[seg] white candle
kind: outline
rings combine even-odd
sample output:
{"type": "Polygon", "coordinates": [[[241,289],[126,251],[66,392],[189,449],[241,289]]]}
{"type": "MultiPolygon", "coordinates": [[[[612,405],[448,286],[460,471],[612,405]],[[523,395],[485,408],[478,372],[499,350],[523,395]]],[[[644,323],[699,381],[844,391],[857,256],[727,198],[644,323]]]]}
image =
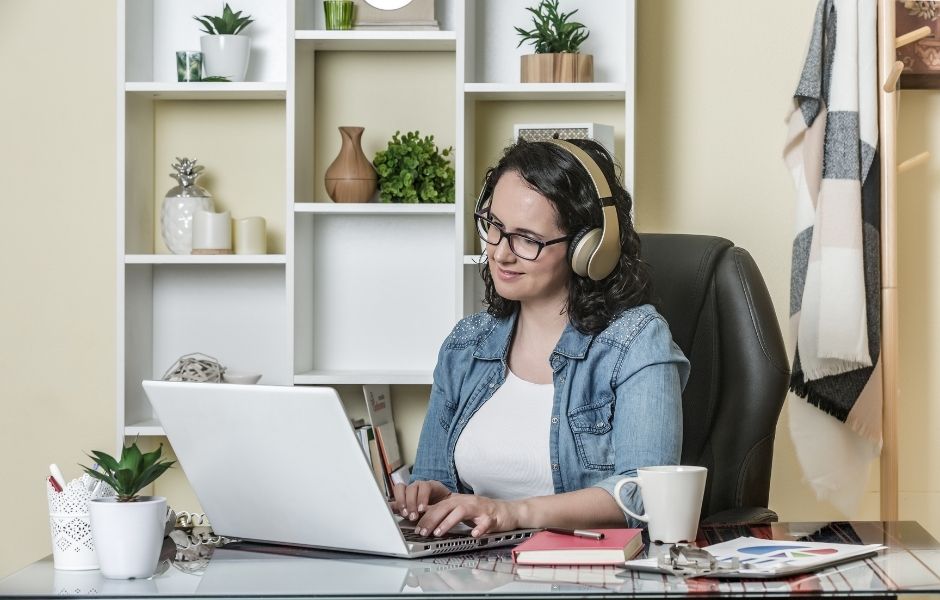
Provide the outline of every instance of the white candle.
{"type": "Polygon", "coordinates": [[[264,218],[255,216],[246,218],[236,219],[234,222],[235,254],[266,254],[267,250],[266,243],[266,222],[264,218]]]}
{"type": "Polygon", "coordinates": [[[232,246],[231,231],[231,217],[228,211],[217,213],[205,211],[197,211],[193,218],[193,252],[209,250],[218,251],[231,251],[232,246]]]}

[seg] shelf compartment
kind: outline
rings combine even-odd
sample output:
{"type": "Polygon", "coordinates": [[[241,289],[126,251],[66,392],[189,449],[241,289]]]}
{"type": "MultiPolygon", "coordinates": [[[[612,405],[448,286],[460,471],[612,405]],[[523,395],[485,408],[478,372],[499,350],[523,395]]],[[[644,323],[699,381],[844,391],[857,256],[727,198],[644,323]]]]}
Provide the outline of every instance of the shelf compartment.
{"type": "Polygon", "coordinates": [[[455,225],[452,214],[404,215],[390,219],[387,215],[303,214],[297,217],[295,231],[294,373],[307,375],[294,375],[294,383],[361,383],[365,373],[371,383],[428,382],[427,377],[409,375],[401,381],[395,373],[428,373],[434,368],[438,349],[456,321],[454,257],[455,225]]]}
{"type": "Polygon", "coordinates": [[[456,47],[456,33],[452,31],[367,31],[299,30],[295,34],[299,49],[338,51],[454,51],[456,47]]]}
{"type": "Polygon", "coordinates": [[[375,384],[406,385],[430,385],[433,381],[433,372],[429,370],[364,370],[360,371],[346,370],[316,370],[294,374],[294,385],[341,385],[350,384],[354,385],[375,384]]]}
{"type": "Polygon", "coordinates": [[[385,203],[344,203],[322,202],[303,202],[294,204],[295,213],[333,214],[354,215],[412,215],[429,214],[433,215],[448,214],[455,214],[455,204],[407,204],[385,203]]]}
{"type": "MultiPolygon", "coordinates": [[[[467,34],[465,61],[465,81],[481,83],[513,83],[518,81],[520,73],[520,57],[533,51],[531,44],[518,45],[520,39],[512,24],[530,29],[533,15],[527,10],[533,3],[529,0],[467,0],[462,3],[467,34]]],[[[632,80],[628,75],[629,63],[633,56],[634,20],[634,0],[581,0],[575,4],[578,10],[575,20],[586,25],[590,35],[580,48],[581,52],[593,55],[595,81],[626,82],[632,80]]]]}
{"type": "Polygon", "coordinates": [[[124,422],[125,426],[152,421],[154,414],[142,388],[140,381],[158,379],[183,355],[199,352],[214,358],[231,370],[263,373],[262,385],[290,385],[293,378],[289,352],[290,340],[288,327],[285,270],[281,265],[257,264],[196,264],[182,265],[128,264],[125,270],[126,278],[124,328],[125,351],[124,378],[124,422]]]}
{"type": "Polygon", "coordinates": [[[286,88],[286,82],[129,82],[124,85],[127,93],[151,97],[157,100],[282,100],[286,98],[286,88]]]}
{"type": "MultiPolygon", "coordinates": [[[[131,82],[177,82],[177,77],[175,52],[179,50],[199,50],[202,33],[199,23],[192,19],[194,15],[219,14],[222,3],[212,0],[125,0],[119,3],[119,28],[123,20],[124,80],[131,82]]],[[[246,80],[263,82],[287,81],[288,3],[268,0],[242,0],[237,7],[255,20],[243,34],[251,39],[251,51],[246,80]]]]}
{"type": "Polygon", "coordinates": [[[248,255],[184,255],[162,254],[133,254],[125,256],[125,264],[179,265],[258,265],[268,264],[273,265],[286,264],[286,256],[282,254],[248,255]]]}
{"type": "Polygon", "coordinates": [[[570,84],[548,83],[468,83],[464,85],[464,92],[475,100],[545,101],[550,100],[610,100],[623,101],[626,96],[626,88],[620,83],[576,83],[570,84]]]}

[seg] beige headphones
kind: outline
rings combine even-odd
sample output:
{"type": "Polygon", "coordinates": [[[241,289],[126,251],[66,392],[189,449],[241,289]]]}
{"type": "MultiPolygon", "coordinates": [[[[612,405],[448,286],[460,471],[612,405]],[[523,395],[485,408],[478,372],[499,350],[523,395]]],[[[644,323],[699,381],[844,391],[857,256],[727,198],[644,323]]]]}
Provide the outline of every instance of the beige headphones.
{"type": "MultiPolygon", "coordinates": [[[[569,243],[568,260],[573,271],[578,275],[598,282],[611,274],[616,267],[621,253],[619,223],[614,200],[611,193],[609,183],[598,165],[583,149],[565,140],[552,139],[548,141],[571,154],[587,172],[591,179],[602,208],[603,222],[601,227],[585,228],[576,233],[569,243]]],[[[478,199],[476,212],[480,212],[489,196],[490,186],[488,181],[478,199]]]]}

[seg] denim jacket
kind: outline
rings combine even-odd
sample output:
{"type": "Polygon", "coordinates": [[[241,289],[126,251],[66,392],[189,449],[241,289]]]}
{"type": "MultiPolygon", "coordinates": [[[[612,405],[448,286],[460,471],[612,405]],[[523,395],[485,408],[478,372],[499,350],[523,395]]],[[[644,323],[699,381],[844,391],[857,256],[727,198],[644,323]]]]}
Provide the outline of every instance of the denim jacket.
{"type": "MultiPolygon", "coordinates": [[[[612,494],[618,479],[634,475],[639,466],[678,464],[682,441],[681,393],[688,379],[689,363],[673,340],[667,323],[651,305],[644,305],[626,310],[601,332],[595,335],[582,334],[569,323],[549,359],[553,372],[554,393],[551,423],[519,423],[519,427],[550,426],[550,458],[555,494],[596,486],[612,494]]],[[[517,314],[499,320],[483,311],[462,319],[443,342],[434,373],[429,406],[420,437],[412,480],[439,480],[453,492],[470,493],[459,481],[454,460],[455,444],[470,418],[504,382],[508,369],[508,352],[517,314]]],[[[623,486],[620,499],[635,512],[642,514],[642,502],[635,486],[623,486]]],[[[512,452],[512,440],[507,440],[506,451],[512,452]]],[[[638,526],[637,521],[627,519],[632,526],[638,526]]]]}

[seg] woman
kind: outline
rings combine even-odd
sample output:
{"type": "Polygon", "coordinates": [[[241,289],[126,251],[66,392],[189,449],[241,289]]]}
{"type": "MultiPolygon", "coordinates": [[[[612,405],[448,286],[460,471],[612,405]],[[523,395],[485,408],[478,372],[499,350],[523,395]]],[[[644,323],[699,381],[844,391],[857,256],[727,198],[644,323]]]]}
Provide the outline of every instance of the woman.
{"type": "MultiPolygon", "coordinates": [[[[392,507],[413,522],[419,534],[441,536],[460,522],[473,523],[472,535],[522,528],[624,526],[628,521],[612,496],[615,483],[644,465],[678,464],[681,447],[681,393],[688,376],[688,362],[673,341],[667,323],[650,304],[650,277],[639,257],[639,238],[631,223],[631,197],[617,182],[613,160],[601,144],[579,139],[573,147],[557,142],[520,142],[508,148],[496,166],[489,170],[475,215],[477,230],[486,245],[487,260],[482,270],[487,310],[462,319],[443,343],[436,367],[428,412],[422,429],[411,484],[395,486],[392,507]],[[611,234],[608,267],[587,272],[583,252],[570,256],[580,245],[583,230],[601,229],[602,222],[611,234]],[[604,214],[598,195],[608,182],[615,209],[604,214]],[[595,184],[587,168],[596,163],[606,181],[595,184]],[[579,147],[587,156],[576,157],[579,147]]],[[[641,502],[634,486],[625,486],[622,501],[642,514],[641,502]]]]}

